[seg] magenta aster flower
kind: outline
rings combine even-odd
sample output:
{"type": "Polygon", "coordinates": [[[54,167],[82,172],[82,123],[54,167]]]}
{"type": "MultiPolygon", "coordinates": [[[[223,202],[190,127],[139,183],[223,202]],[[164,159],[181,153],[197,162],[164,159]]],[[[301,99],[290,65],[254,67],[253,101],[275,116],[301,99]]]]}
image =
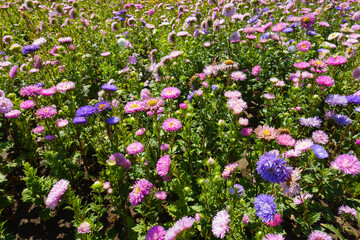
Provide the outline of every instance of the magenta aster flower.
{"type": "Polygon", "coordinates": [[[186,216],[176,222],[171,228],[167,230],[165,236],[165,240],[175,240],[178,235],[179,234],[183,231],[189,228],[191,228],[195,221],[194,218],[186,216]]]}
{"type": "Polygon", "coordinates": [[[153,186],[148,180],[144,179],[140,179],[139,181],[136,181],[132,191],[129,195],[129,200],[131,204],[135,206],[142,202],[146,194],[147,195],[148,195],[153,186]]]}
{"type": "Polygon", "coordinates": [[[19,116],[20,116],[21,112],[18,110],[12,110],[12,111],[5,113],[4,116],[6,118],[15,118],[19,116]]]}
{"type": "Polygon", "coordinates": [[[37,116],[41,119],[47,118],[51,118],[57,114],[57,110],[53,107],[52,106],[48,106],[37,110],[36,113],[37,116]]]}
{"type": "Polygon", "coordinates": [[[158,160],[156,168],[158,175],[163,176],[164,176],[168,173],[171,161],[170,157],[169,155],[165,155],[158,160]]]}
{"type": "Polygon", "coordinates": [[[257,66],[254,66],[252,70],[252,75],[256,76],[257,75],[258,75],[261,70],[261,68],[258,64],[257,66]]]}
{"type": "Polygon", "coordinates": [[[124,109],[126,113],[133,113],[138,112],[143,110],[145,105],[142,101],[131,101],[133,102],[129,102],[125,105],[124,109]]]}
{"type": "Polygon", "coordinates": [[[167,195],[165,191],[159,191],[155,193],[155,197],[160,200],[164,200],[167,196],[167,195]]]}
{"type": "Polygon", "coordinates": [[[126,149],[129,155],[130,154],[131,154],[135,156],[137,154],[141,152],[143,152],[144,148],[143,149],[143,144],[139,142],[133,142],[135,143],[131,143],[126,149]]]}
{"type": "Polygon", "coordinates": [[[284,236],[281,234],[268,234],[261,240],[285,240],[284,236]]]}
{"type": "Polygon", "coordinates": [[[89,223],[85,221],[82,223],[81,223],[77,230],[78,230],[78,233],[83,234],[89,233],[91,232],[91,228],[89,223]]]}
{"type": "Polygon", "coordinates": [[[276,140],[280,145],[289,146],[287,147],[291,146],[294,146],[295,144],[295,140],[288,134],[282,134],[277,136],[276,140]]]}
{"type": "Polygon", "coordinates": [[[342,154],[342,155],[337,156],[333,162],[331,162],[331,167],[337,170],[341,170],[345,173],[348,174],[357,175],[360,170],[360,163],[357,157],[353,155],[346,154],[342,154]]]}
{"type": "Polygon", "coordinates": [[[339,55],[341,56],[333,57],[329,57],[326,61],[327,64],[334,66],[341,65],[347,62],[347,59],[343,56],[339,55]]]}
{"type": "Polygon", "coordinates": [[[215,237],[223,239],[224,237],[225,239],[225,234],[229,232],[230,227],[228,225],[231,220],[230,221],[230,216],[226,210],[222,210],[218,212],[214,218],[212,224],[212,231],[215,237]]]}
{"type": "Polygon", "coordinates": [[[329,76],[319,76],[316,81],[319,85],[323,85],[324,86],[329,87],[334,85],[334,79],[329,76]]]}
{"type": "Polygon", "coordinates": [[[166,238],[164,237],[166,232],[164,228],[161,226],[157,225],[152,227],[148,230],[145,240],[163,240],[166,238]]]}
{"type": "Polygon", "coordinates": [[[176,99],[180,94],[180,90],[178,88],[174,87],[168,87],[164,89],[163,89],[161,93],[161,97],[164,99],[176,99]]]}
{"type": "Polygon", "coordinates": [[[24,101],[20,104],[20,108],[25,109],[33,108],[35,104],[36,103],[32,100],[26,100],[24,101]]]}
{"type": "Polygon", "coordinates": [[[311,27],[315,22],[315,17],[314,15],[310,13],[311,14],[306,14],[306,15],[302,17],[300,21],[303,28],[308,29],[312,28],[311,27]]]}
{"type": "Polygon", "coordinates": [[[332,240],[333,238],[329,235],[323,232],[318,230],[314,230],[308,237],[308,240],[332,240]]]}
{"type": "Polygon", "coordinates": [[[305,52],[309,51],[311,47],[311,43],[308,41],[301,41],[301,42],[297,44],[297,47],[299,51],[305,52]]]}
{"type": "Polygon", "coordinates": [[[223,173],[222,172],[222,177],[225,179],[229,177],[236,169],[238,167],[238,163],[236,161],[235,163],[229,164],[226,166],[225,167],[223,173]]]}
{"type": "Polygon", "coordinates": [[[62,179],[61,179],[54,185],[49,194],[45,202],[46,206],[52,210],[57,206],[61,199],[60,199],[61,197],[66,191],[68,187],[69,183],[69,181],[62,179]]]}
{"type": "Polygon", "coordinates": [[[20,95],[23,96],[34,96],[39,93],[42,89],[42,88],[36,85],[29,85],[31,86],[22,87],[24,88],[20,89],[20,95]]]}
{"type": "Polygon", "coordinates": [[[274,219],[275,220],[270,221],[266,221],[265,224],[269,226],[274,227],[280,225],[283,221],[283,220],[280,214],[275,214],[274,219]]]}
{"type": "Polygon", "coordinates": [[[45,128],[43,127],[45,126],[38,126],[34,128],[33,131],[35,134],[43,132],[45,128]]]}
{"type": "Polygon", "coordinates": [[[55,87],[50,87],[52,88],[45,89],[41,89],[39,93],[37,94],[44,96],[50,96],[57,92],[57,88],[55,87]]]}
{"type": "Polygon", "coordinates": [[[172,132],[180,130],[182,128],[182,124],[181,124],[180,120],[174,118],[170,118],[166,120],[165,120],[163,124],[162,123],[162,127],[165,131],[169,132],[172,132]]]}
{"type": "Polygon", "coordinates": [[[306,62],[297,62],[299,63],[295,63],[294,65],[296,68],[303,69],[310,67],[310,64],[306,62]]]}

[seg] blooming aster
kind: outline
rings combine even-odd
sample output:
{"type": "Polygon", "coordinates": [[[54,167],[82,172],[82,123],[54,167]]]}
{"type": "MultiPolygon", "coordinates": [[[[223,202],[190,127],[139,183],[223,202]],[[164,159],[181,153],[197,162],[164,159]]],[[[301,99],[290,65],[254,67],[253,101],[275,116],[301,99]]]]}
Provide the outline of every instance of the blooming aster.
{"type": "Polygon", "coordinates": [[[329,235],[323,232],[318,230],[314,230],[314,232],[313,230],[309,236],[308,235],[308,240],[332,240],[333,238],[329,235]]]}
{"type": "Polygon", "coordinates": [[[76,115],[78,117],[84,117],[88,116],[93,115],[96,111],[95,107],[87,105],[82,107],[81,106],[78,110],[77,108],[76,115]]]}
{"type": "Polygon", "coordinates": [[[276,138],[277,134],[277,130],[275,128],[271,127],[267,126],[269,125],[265,125],[263,126],[259,125],[255,130],[255,134],[256,133],[258,138],[263,139],[265,139],[269,141],[276,138]]]}
{"type": "Polygon", "coordinates": [[[125,105],[124,109],[126,113],[133,113],[138,112],[143,110],[145,105],[142,101],[131,101],[133,102],[129,102],[125,105]]]}
{"type": "Polygon", "coordinates": [[[356,209],[352,208],[351,207],[342,205],[342,206],[339,207],[338,212],[339,215],[348,214],[352,215],[356,220],[357,218],[356,209]]]}
{"type": "Polygon", "coordinates": [[[165,240],[175,240],[178,234],[179,234],[183,231],[189,228],[191,228],[195,221],[194,218],[186,216],[176,222],[173,226],[166,231],[165,236],[165,240]]]}
{"type": "Polygon", "coordinates": [[[341,170],[345,173],[348,174],[357,175],[360,170],[360,163],[357,157],[353,155],[347,154],[343,154],[338,156],[337,156],[333,162],[331,162],[331,167],[337,170],[341,170]]]}
{"type": "Polygon", "coordinates": [[[57,112],[55,108],[51,106],[47,106],[37,110],[36,113],[37,116],[41,119],[48,118],[52,118],[55,114],[56,116],[57,112]]]}
{"type": "Polygon", "coordinates": [[[139,179],[141,180],[136,181],[133,188],[132,192],[130,192],[129,196],[129,200],[131,204],[135,206],[142,202],[146,194],[147,195],[148,195],[153,186],[148,180],[144,179],[139,179]]]}
{"type": "Polygon", "coordinates": [[[316,81],[319,85],[323,85],[324,86],[329,87],[334,85],[334,79],[329,76],[319,76],[316,81]]]}
{"type": "Polygon", "coordinates": [[[288,197],[292,197],[298,194],[300,187],[299,189],[299,185],[297,182],[301,177],[300,175],[302,171],[300,168],[295,168],[292,173],[290,177],[290,179],[288,179],[288,181],[281,183],[280,186],[281,187],[283,188],[283,194],[288,197]]]}
{"type": "Polygon", "coordinates": [[[12,110],[14,105],[13,104],[9,99],[4,97],[0,97],[0,112],[1,114],[5,114],[11,111],[12,110]]]}
{"type": "Polygon", "coordinates": [[[277,140],[278,144],[286,146],[294,146],[295,144],[295,139],[292,138],[291,135],[287,134],[281,134],[276,137],[276,142],[277,140]]]}
{"type": "Polygon", "coordinates": [[[308,41],[303,41],[299,43],[298,42],[297,47],[299,51],[308,52],[306,51],[310,50],[311,46],[311,43],[308,41]]]}
{"type": "Polygon", "coordinates": [[[284,182],[288,180],[293,170],[292,167],[287,166],[286,164],[287,162],[283,159],[281,159],[279,155],[275,153],[265,153],[265,155],[260,156],[258,161],[256,170],[261,176],[264,180],[274,183],[279,183],[284,182]]]}
{"type": "Polygon", "coordinates": [[[222,210],[218,212],[214,218],[212,224],[212,231],[215,237],[223,239],[224,238],[226,233],[229,232],[230,227],[228,225],[231,220],[230,221],[230,216],[226,210],[222,210]]]}
{"type": "Polygon", "coordinates": [[[54,185],[49,194],[45,202],[46,206],[52,210],[57,206],[60,201],[61,196],[65,193],[68,187],[69,183],[69,181],[62,179],[61,179],[54,185]]]}
{"type": "Polygon", "coordinates": [[[301,21],[301,26],[306,29],[310,29],[311,27],[315,22],[315,16],[312,14],[307,14],[301,18],[300,23],[301,21]]]}
{"type": "Polygon", "coordinates": [[[161,226],[157,225],[155,226],[154,226],[149,229],[145,238],[145,240],[164,240],[165,238],[165,229],[161,226]]]}
{"type": "Polygon", "coordinates": [[[77,230],[78,230],[78,233],[83,234],[89,233],[91,232],[91,228],[89,223],[85,221],[82,223],[81,223],[77,230]]]}
{"type": "Polygon", "coordinates": [[[285,240],[284,236],[281,234],[268,234],[261,240],[285,240]]]}
{"type": "Polygon", "coordinates": [[[315,144],[312,147],[312,149],[314,153],[315,156],[320,159],[324,159],[328,157],[329,157],[329,155],[325,149],[325,148],[319,145],[315,144]]]}
{"type": "Polygon", "coordinates": [[[301,139],[303,140],[298,140],[295,145],[295,150],[297,151],[301,151],[303,152],[311,148],[314,143],[313,142],[311,139],[301,139]]]}
{"type": "Polygon", "coordinates": [[[135,156],[137,154],[141,152],[143,152],[144,148],[143,149],[143,144],[139,142],[134,142],[127,146],[126,151],[127,149],[128,154],[131,154],[135,156]]]}
{"type": "Polygon", "coordinates": [[[294,205],[298,205],[304,202],[305,200],[310,199],[314,196],[313,195],[308,193],[303,193],[297,196],[293,199],[294,205]]]}
{"type": "Polygon", "coordinates": [[[265,222],[266,225],[273,227],[280,225],[283,221],[283,220],[280,214],[276,214],[274,217],[274,220],[269,222],[265,222]]]}
{"type": "Polygon", "coordinates": [[[165,155],[158,160],[156,168],[158,175],[163,176],[164,176],[168,173],[171,161],[170,157],[169,155],[165,155]]]}
{"type": "Polygon", "coordinates": [[[226,165],[222,174],[222,177],[225,179],[229,177],[236,169],[238,167],[238,163],[234,162],[236,163],[228,164],[227,167],[226,165]]]}
{"type": "Polygon", "coordinates": [[[352,121],[348,116],[340,114],[335,114],[333,117],[333,118],[337,124],[338,123],[340,126],[345,127],[347,125],[352,123],[352,121]]]}
{"type": "Polygon", "coordinates": [[[180,90],[178,88],[174,87],[168,87],[164,89],[163,89],[161,93],[161,97],[164,99],[176,99],[180,94],[180,90]]]}
{"type": "Polygon", "coordinates": [[[255,198],[254,203],[256,211],[256,215],[264,220],[261,221],[266,222],[272,221],[274,220],[274,216],[276,213],[276,207],[277,207],[274,201],[275,198],[273,196],[266,194],[260,194],[255,198]]]}
{"type": "Polygon", "coordinates": [[[231,73],[231,79],[235,81],[235,82],[240,81],[244,81],[247,77],[245,73],[241,71],[235,71],[231,73]]]}
{"type": "Polygon", "coordinates": [[[327,144],[329,142],[329,138],[327,134],[323,131],[321,130],[317,130],[312,133],[312,139],[313,139],[315,143],[322,144],[327,144]]]}
{"type": "Polygon", "coordinates": [[[174,132],[180,130],[182,128],[182,124],[181,124],[180,120],[174,118],[170,118],[166,120],[165,120],[163,124],[162,123],[162,127],[165,131],[170,132],[174,132]]]}
{"type": "Polygon", "coordinates": [[[223,9],[222,14],[227,17],[231,17],[234,14],[236,10],[234,6],[235,5],[231,3],[227,3],[229,4],[224,5],[223,9]]]}
{"type": "Polygon", "coordinates": [[[57,91],[61,93],[65,93],[65,92],[74,88],[75,87],[75,83],[74,83],[70,81],[64,81],[66,82],[61,82],[56,85],[57,91]]]}
{"type": "Polygon", "coordinates": [[[313,117],[315,118],[305,118],[301,117],[300,120],[300,125],[311,127],[321,127],[322,120],[317,116],[313,117]]]}

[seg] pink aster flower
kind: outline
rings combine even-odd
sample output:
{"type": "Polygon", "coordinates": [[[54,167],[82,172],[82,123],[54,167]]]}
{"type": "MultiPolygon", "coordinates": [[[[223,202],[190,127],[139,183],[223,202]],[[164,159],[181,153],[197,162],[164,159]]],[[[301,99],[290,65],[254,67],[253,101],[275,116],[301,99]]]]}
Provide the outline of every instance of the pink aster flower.
{"type": "Polygon", "coordinates": [[[300,175],[302,171],[300,168],[295,168],[291,174],[290,179],[289,179],[285,182],[281,183],[280,186],[281,187],[283,188],[283,192],[284,196],[291,197],[297,195],[300,189],[298,181],[301,177],[301,175],[300,175]]]}
{"type": "Polygon", "coordinates": [[[142,202],[146,194],[147,195],[148,195],[153,186],[148,180],[144,179],[140,179],[139,181],[136,181],[132,191],[129,195],[129,200],[131,204],[135,206],[142,202]]]}
{"type": "Polygon", "coordinates": [[[60,118],[60,120],[59,118],[56,122],[56,125],[60,128],[64,127],[69,124],[68,120],[60,118]]]}
{"type": "Polygon", "coordinates": [[[271,127],[267,126],[269,125],[265,125],[263,126],[259,125],[255,130],[255,134],[256,133],[258,138],[267,140],[269,141],[276,138],[277,136],[277,130],[275,128],[271,127]]]}
{"type": "Polygon", "coordinates": [[[302,152],[298,150],[292,149],[291,150],[284,152],[283,156],[286,158],[294,157],[298,157],[300,156],[302,152]]]}
{"type": "Polygon", "coordinates": [[[229,232],[230,227],[228,225],[231,220],[230,221],[230,216],[226,210],[222,210],[218,212],[214,218],[212,224],[212,231],[215,237],[223,239],[224,237],[225,239],[225,234],[229,232]]]}
{"type": "Polygon", "coordinates": [[[178,88],[174,87],[168,87],[164,89],[163,89],[161,93],[161,97],[164,99],[176,99],[180,94],[180,90],[178,88]]]}
{"type": "Polygon", "coordinates": [[[313,195],[308,193],[305,193],[301,194],[297,196],[293,199],[294,205],[298,205],[303,203],[305,200],[310,199],[314,196],[313,195]]]}
{"type": "Polygon", "coordinates": [[[314,230],[314,232],[313,230],[309,236],[308,235],[308,240],[332,240],[333,238],[329,235],[323,232],[318,230],[314,230]]]}
{"type": "Polygon", "coordinates": [[[5,113],[4,116],[6,118],[15,118],[19,116],[20,116],[21,112],[18,110],[12,110],[12,111],[5,113]]]}
{"type": "Polygon", "coordinates": [[[231,79],[236,82],[238,81],[242,81],[246,80],[247,77],[245,73],[241,71],[235,71],[231,73],[231,79]]]}
{"type": "Polygon", "coordinates": [[[224,96],[230,99],[233,98],[241,98],[242,95],[241,92],[234,90],[236,91],[228,91],[224,93],[224,96]]]}
{"type": "Polygon", "coordinates": [[[162,200],[166,199],[167,195],[165,191],[159,191],[155,193],[155,197],[160,200],[162,200]]]}
{"type": "Polygon", "coordinates": [[[347,59],[343,56],[340,55],[336,57],[329,57],[326,61],[327,64],[334,66],[341,65],[347,62],[347,59]]]}
{"type": "Polygon", "coordinates": [[[137,154],[141,152],[143,152],[144,148],[143,149],[143,144],[139,142],[134,142],[127,146],[126,151],[127,149],[128,154],[131,154],[135,156],[137,154]]]}
{"type": "Polygon", "coordinates": [[[352,208],[351,207],[342,205],[342,206],[339,207],[338,212],[339,215],[349,214],[353,216],[356,220],[357,218],[356,209],[352,208]]]}
{"type": "Polygon", "coordinates": [[[243,126],[247,126],[249,124],[249,120],[246,118],[239,118],[239,124],[243,126]]]}
{"type": "Polygon", "coordinates": [[[166,143],[165,143],[161,145],[161,150],[163,151],[167,151],[169,147],[170,146],[166,143]]]}
{"type": "Polygon", "coordinates": [[[126,113],[133,113],[141,111],[144,109],[145,105],[142,101],[131,101],[133,102],[129,102],[125,105],[124,109],[126,113]]]}
{"type": "Polygon", "coordinates": [[[25,109],[33,108],[35,104],[36,103],[32,100],[26,100],[24,101],[20,104],[20,108],[25,109]]]}
{"type": "Polygon", "coordinates": [[[244,128],[240,130],[240,134],[247,137],[248,136],[250,136],[252,132],[252,129],[250,128],[244,128]]]}
{"type": "Polygon", "coordinates": [[[306,62],[297,62],[299,63],[295,63],[294,65],[296,68],[303,69],[310,67],[310,64],[306,62]]]}
{"type": "Polygon", "coordinates": [[[69,181],[62,179],[56,183],[51,190],[45,202],[46,206],[52,210],[56,207],[61,200],[61,196],[65,193],[68,187],[69,183],[69,181]]]}
{"type": "Polygon", "coordinates": [[[235,163],[229,164],[226,166],[225,167],[223,173],[222,172],[222,177],[225,179],[229,177],[236,169],[238,167],[238,163],[236,161],[235,163]]]}
{"type": "Polygon", "coordinates": [[[329,87],[334,85],[334,79],[329,76],[319,76],[316,80],[316,81],[319,85],[323,85],[324,86],[329,87]]]}
{"type": "Polygon", "coordinates": [[[314,145],[313,141],[310,139],[301,139],[303,140],[298,140],[295,145],[295,149],[296,151],[300,151],[304,152],[309,149],[314,145]]]}
{"type": "Polygon", "coordinates": [[[164,228],[161,226],[158,225],[151,227],[148,231],[146,235],[145,240],[164,240],[164,237],[166,232],[164,228]]]}
{"type": "Polygon", "coordinates": [[[34,96],[40,92],[42,88],[37,86],[38,85],[29,85],[31,86],[22,87],[24,88],[20,89],[20,95],[23,96],[34,96]]]}
{"type": "Polygon", "coordinates": [[[252,75],[256,76],[257,75],[258,75],[261,70],[261,68],[258,64],[257,66],[254,66],[252,70],[252,75]]]}
{"type": "Polygon", "coordinates": [[[75,87],[75,83],[74,83],[70,81],[67,81],[59,83],[56,85],[56,87],[58,91],[58,92],[63,93],[64,93],[69,90],[73,89],[75,87]]]}
{"type": "Polygon", "coordinates": [[[156,168],[158,175],[163,176],[164,176],[168,173],[171,162],[170,156],[169,155],[165,155],[159,159],[157,163],[156,168]]]}
{"type": "Polygon", "coordinates": [[[81,223],[77,230],[78,230],[78,233],[83,234],[89,233],[91,232],[91,228],[89,223],[85,221],[82,223],[81,223]]]}
{"type": "Polygon", "coordinates": [[[283,145],[288,147],[296,145],[295,144],[295,140],[288,134],[282,134],[277,136],[276,141],[279,143],[277,144],[283,145]]]}
{"type": "Polygon", "coordinates": [[[52,87],[48,89],[41,89],[39,93],[37,94],[44,96],[50,96],[57,92],[57,88],[56,87],[52,87]]]}
{"type": "Polygon", "coordinates": [[[191,217],[186,216],[176,222],[172,227],[167,230],[165,236],[165,240],[175,240],[178,235],[183,231],[187,229],[191,228],[195,221],[195,219],[191,217]]]}
{"type": "Polygon", "coordinates": [[[301,42],[297,44],[297,47],[299,51],[301,51],[305,52],[309,51],[311,47],[311,43],[308,41],[301,41],[301,42]]]}
{"type": "Polygon", "coordinates": [[[268,234],[264,236],[262,240],[285,240],[284,236],[281,234],[268,234]]]}
{"type": "Polygon", "coordinates": [[[163,124],[162,123],[162,127],[165,131],[170,132],[174,132],[180,130],[182,128],[182,124],[181,124],[180,120],[174,118],[170,118],[166,120],[165,120],[163,124]]]}
{"type": "Polygon", "coordinates": [[[145,128],[142,128],[138,129],[135,133],[135,135],[140,136],[144,134],[146,130],[145,128]]]}
{"type": "Polygon", "coordinates": [[[331,167],[337,170],[341,170],[345,173],[348,174],[357,175],[360,170],[360,163],[357,157],[353,155],[346,154],[342,154],[342,155],[337,156],[333,162],[331,162],[331,167]]]}
{"type": "Polygon", "coordinates": [[[228,100],[227,104],[229,109],[232,110],[233,110],[234,114],[239,114],[243,112],[247,107],[247,104],[243,99],[239,98],[240,99],[234,98],[232,98],[228,100]]]}
{"type": "Polygon", "coordinates": [[[43,127],[45,126],[37,126],[37,127],[33,129],[33,131],[35,134],[43,132],[45,128],[43,127]]]}
{"type": "Polygon", "coordinates": [[[250,221],[250,219],[245,213],[242,219],[242,222],[246,224],[250,221]]]}
{"type": "Polygon", "coordinates": [[[52,106],[48,106],[37,110],[36,113],[37,116],[41,119],[47,118],[51,118],[57,114],[57,110],[53,107],[52,106]]]}
{"type": "Polygon", "coordinates": [[[274,214],[274,220],[267,222],[265,220],[266,225],[273,227],[280,225],[283,221],[283,220],[280,214],[276,214],[275,216],[274,214]]]}
{"type": "Polygon", "coordinates": [[[272,27],[272,31],[275,32],[279,32],[285,29],[285,28],[290,24],[281,22],[277,24],[272,27]]]}

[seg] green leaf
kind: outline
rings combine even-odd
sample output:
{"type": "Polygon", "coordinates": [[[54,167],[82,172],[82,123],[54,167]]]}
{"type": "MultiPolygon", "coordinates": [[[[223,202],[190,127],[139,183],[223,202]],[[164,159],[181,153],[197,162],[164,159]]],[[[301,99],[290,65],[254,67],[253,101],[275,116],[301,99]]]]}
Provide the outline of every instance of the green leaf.
{"type": "Polygon", "coordinates": [[[357,219],[359,230],[360,228],[360,209],[358,208],[356,212],[357,219]]]}
{"type": "Polygon", "coordinates": [[[5,174],[4,176],[1,172],[0,174],[0,183],[2,183],[6,181],[7,180],[5,174]]]}
{"type": "Polygon", "coordinates": [[[342,235],[333,225],[327,224],[321,224],[322,226],[328,229],[334,233],[338,236],[340,240],[345,240],[345,239],[342,235]]]}
{"type": "Polygon", "coordinates": [[[321,212],[317,212],[319,213],[310,214],[309,221],[310,225],[312,225],[320,220],[321,216],[321,212]]]}

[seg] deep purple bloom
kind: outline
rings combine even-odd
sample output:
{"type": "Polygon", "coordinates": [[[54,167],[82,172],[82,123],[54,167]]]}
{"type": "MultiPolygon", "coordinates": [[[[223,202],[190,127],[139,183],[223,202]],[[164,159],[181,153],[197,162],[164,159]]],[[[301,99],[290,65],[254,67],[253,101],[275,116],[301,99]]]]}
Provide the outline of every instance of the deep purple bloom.
{"type": "Polygon", "coordinates": [[[80,107],[76,112],[76,116],[82,117],[87,116],[93,115],[96,111],[95,107],[87,105],[86,106],[80,107]]]}
{"type": "Polygon", "coordinates": [[[285,160],[280,158],[280,156],[275,153],[265,153],[265,155],[261,156],[260,157],[258,163],[257,161],[257,166],[256,170],[261,176],[264,180],[274,183],[279,183],[287,181],[289,177],[290,177],[293,170],[292,167],[287,166],[285,160]]]}
{"type": "Polygon", "coordinates": [[[349,103],[356,104],[360,104],[360,96],[354,95],[348,95],[350,96],[346,96],[346,100],[347,99],[349,103]]]}
{"type": "Polygon", "coordinates": [[[343,127],[347,125],[352,123],[352,121],[348,116],[340,114],[335,114],[333,117],[333,118],[337,124],[338,122],[338,124],[343,127]]]}
{"type": "Polygon", "coordinates": [[[112,91],[117,91],[117,86],[112,84],[104,84],[103,86],[102,84],[102,89],[112,91]]]}
{"type": "Polygon", "coordinates": [[[273,196],[266,194],[260,194],[255,198],[254,203],[256,211],[256,215],[261,218],[263,222],[268,222],[274,220],[274,216],[276,213],[276,207],[277,207],[274,201],[275,198],[273,196]]]}
{"type": "Polygon", "coordinates": [[[97,113],[99,113],[106,110],[110,110],[111,108],[111,103],[105,100],[103,100],[99,102],[94,106],[95,108],[97,113]]]}
{"type": "Polygon", "coordinates": [[[112,117],[108,118],[106,122],[109,124],[113,125],[114,124],[118,123],[120,119],[119,117],[115,116],[116,117],[112,117]]]}
{"type": "Polygon", "coordinates": [[[78,116],[74,118],[73,121],[74,124],[85,124],[87,121],[85,117],[80,117],[78,116]]]}
{"type": "Polygon", "coordinates": [[[34,52],[38,50],[39,48],[39,46],[35,45],[26,45],[28,46],[24,46],[22,49],[22,53],[27,54],[33,53],[34,52]]]}

